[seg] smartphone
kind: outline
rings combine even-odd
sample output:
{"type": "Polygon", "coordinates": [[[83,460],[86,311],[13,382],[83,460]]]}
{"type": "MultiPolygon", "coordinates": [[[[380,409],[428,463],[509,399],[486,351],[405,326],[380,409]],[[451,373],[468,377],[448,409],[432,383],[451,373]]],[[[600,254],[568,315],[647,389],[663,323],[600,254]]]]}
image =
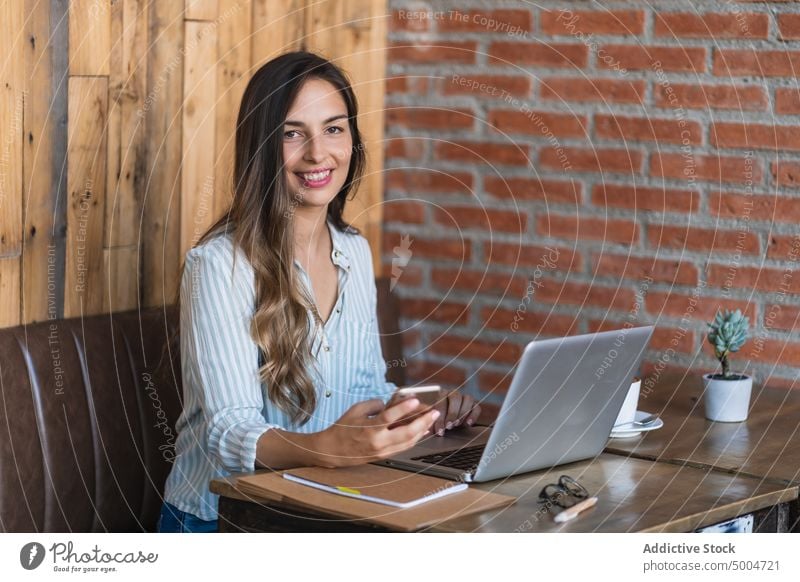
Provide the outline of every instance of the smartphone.
{"type": "Polygon", "coordinates": [[[390,429],[410,422],[426,412],[439,401],[442,393],[440,385],[424,385],[426,386],[403,387],[397,389],[392,396],[387,406],[392,406],[405,399],[413,397],[418,399],[421,404],[418,409],[393,423],[389,427],[390,429]]]}

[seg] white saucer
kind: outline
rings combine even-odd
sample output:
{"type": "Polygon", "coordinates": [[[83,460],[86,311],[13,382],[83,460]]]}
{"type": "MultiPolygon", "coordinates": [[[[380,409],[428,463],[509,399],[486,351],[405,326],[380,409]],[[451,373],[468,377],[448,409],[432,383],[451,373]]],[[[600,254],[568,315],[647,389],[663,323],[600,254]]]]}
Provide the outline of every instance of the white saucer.
{"type": "MultiPolygon", "coordinates": [[[[642,433],[662,428],[664,424],[662,419],[658,418],[654,423],[641,427],[635,427],[632,425],[621,425],[621,429],[612,429],[610,436],[610,438],[632,438],[638,436],[642,433]]],[[[650,413],[642,411],[637,411],[634,416],[635,421],[639,421],[650,415],[650,413]]]]}

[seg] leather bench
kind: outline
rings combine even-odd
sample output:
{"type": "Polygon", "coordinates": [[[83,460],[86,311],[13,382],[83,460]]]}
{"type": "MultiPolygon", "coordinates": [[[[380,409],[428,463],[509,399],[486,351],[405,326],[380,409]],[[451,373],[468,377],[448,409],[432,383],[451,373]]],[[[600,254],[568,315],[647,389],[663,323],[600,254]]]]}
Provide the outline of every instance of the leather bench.
{"type": "MultiPolygon", "coordinates": [[[[162,502],[163,486],[174,458],[175,424],[181,410],[180,359],[176,342],[171,343],[177,321],[177,311],[173,307],[50,321],[0,330],[0,532],[117,532],[154,531],[162,502]]],[[[379,322],[385,359],[403,363],[400,337],[397,331],[397,306],[386,279],[378,279],[379,322]]],[[[404,366],[391,366],[386,377],[400,385],[404,384],[404,366]]]]}

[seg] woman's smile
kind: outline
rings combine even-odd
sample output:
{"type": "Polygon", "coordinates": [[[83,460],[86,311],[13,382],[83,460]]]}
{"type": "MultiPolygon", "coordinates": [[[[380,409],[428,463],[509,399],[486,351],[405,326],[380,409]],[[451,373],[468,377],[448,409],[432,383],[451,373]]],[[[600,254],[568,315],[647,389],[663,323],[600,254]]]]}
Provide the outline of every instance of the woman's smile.
{"type": "Polygon", "coordinates": [[[308,172],[294,172],[303,182],[303,186],[309,188],[320,188],[328,185],[332,180],[333,172],[332,168],[308,172]]]}

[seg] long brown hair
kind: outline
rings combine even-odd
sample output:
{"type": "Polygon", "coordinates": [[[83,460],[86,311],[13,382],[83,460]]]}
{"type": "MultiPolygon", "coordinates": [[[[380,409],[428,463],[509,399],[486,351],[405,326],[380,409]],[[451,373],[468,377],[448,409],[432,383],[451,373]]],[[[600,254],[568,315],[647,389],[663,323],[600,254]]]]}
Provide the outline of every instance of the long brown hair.
{"type": "Polygon", "coordinates": [[[256,303],[250,332],[261,353],[260,379],[267,384],[268,398],[295,422],[303,424],[309,420],[317,404],[316,393],[308,371],[312,358],[310,341],[309,300],[293,270],[294,252],[291,214],[294,202],[284,173],[282,129],[292,103],[305,82],[310,79],[326,80],[336,88],[346,104],[353,147],[349,170],[344,185],[328,206],[327,219],[339,230],[354,229],[342,217],[349,193],[356,190],[366,165],[364,146],[357,124],[357,100],[346,76],[336,65],[313,53],[298,51],[284,54],[263,65],[251,78],[244,92],[237,121],[231,207],[199,240],[198,245],[220,233],[231,233],[235,248],[241,249],[254,270],[256,303]]]}

